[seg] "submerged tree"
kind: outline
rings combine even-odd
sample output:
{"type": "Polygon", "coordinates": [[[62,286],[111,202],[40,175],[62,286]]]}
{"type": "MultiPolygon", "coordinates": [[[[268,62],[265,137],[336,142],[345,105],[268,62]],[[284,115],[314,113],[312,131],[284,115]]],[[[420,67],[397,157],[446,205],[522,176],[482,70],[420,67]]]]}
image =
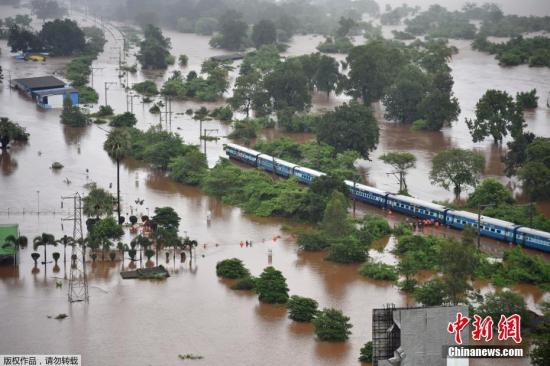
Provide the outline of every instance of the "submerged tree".
{"type": "Polygon", "coordinates": [[[52,234],[43,233],[42,235],[38,236],[36,236],[33,240],[33,246],[34,250],[36,250],[41,246],[45,247],[44,248],[44,265],[46,265],[47,257],[47,251],[46,249],[47,245],[57,245],[57,241],[56,243],[55,238],[52,234]]]}
{"type": "Polygon", "coordinates": [[[288,289],[285,277],[283,276],[281,272],[277,270],[273,267],[269,266],[261,274],[256,281],[256,292],[258,293],[260,301],[268,303],[283,304],[287,302],[289,297],[288,294],[288,289]]]}
{"type": "Polygon", "coordinates": [[[157,69],[165,69],[167,68],[170,55],[169,51],[171,47],[170,39],[163,36],[161,29],[149,23],[144,30],[144,39],[140,44],[140,49],[137,58],[138,60],[144,68],[157,69]]]}
{"type": "Polygon", "coordinates": [[[91,183],[89,188],[91,188],[89,192],[83,199],[83,212],[86,216],[91,217],[99,218],[106,215],[111,215],[113,211],[113,207],[115,202],[115,198],[106,190],[98,187],[95,183],[91,183]]]}
{"type": "Polygon", "coordinates": [[[454,148],[440,152],[432,159],[432,168],[430,172],[430,179],[433,184],[438,184],[448,190],[452,185],[456,199],[458,199],[464,187],[476,185],[484,169],[485,161],[484,157],[474,152],[458,148],[454,148]]]}
{"type": "MultiPolygon", "coordinates": [[[[116,161],[117,179],[117,215],[119,224],[122,224],[121,220],[120,195],[120,162],[127,156],[128,156],[131,150],[131,139],[130,135],[126,130],[115,128],[109,134],[107,139],[104,144],[104,148],[110,157],[116,161]]],[[[131,114],[132,117],[136,118],[131,114]]]]}
{"type": "Polygon", "coordinates": [[[396,170],[390,174],[395,175],[398,179],[400,187],[399,189],[399,193],[407,193],[408,190],[405,178],[407,173],[408,169],[415,167],[416,157],[412,154],[408,152],[387,152],[379,158],[385,163],[392,166],[396,170]]]}
{"type": "Polygon", "coordinates": [[[317,314],[316,318],[313,321],[316,336],[322,341],[335,341],[335,342],[347,340],[351,332],[352,324],[349,322],[350,318],[344,315],[341,311],[331,308],[325,308],[317,314]]]}
{"type": "Polygon", "coordinates": [[[0,149],[5,150],[12,141],[19,141],[24,142],[28,141],[29,134],[27,133],[25,129],[18,124],[11,121],[5,117],[0,117],[0,149]]]}

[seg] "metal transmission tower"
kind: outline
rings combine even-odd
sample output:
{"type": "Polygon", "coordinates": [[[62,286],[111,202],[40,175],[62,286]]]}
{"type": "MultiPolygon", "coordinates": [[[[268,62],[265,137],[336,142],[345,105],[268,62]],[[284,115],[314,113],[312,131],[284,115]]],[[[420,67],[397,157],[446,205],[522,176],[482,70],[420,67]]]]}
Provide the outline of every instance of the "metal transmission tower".
{"type": "Polygon", "coordinates": [[[73,221],[73,238],[76,242],[72,248],[70,278],[69,283],[68,298],[69,302],[77,302],[81,301],[88,302],[89,298],[88,293],[88,287],[85,260],[85,246],[82,227],[82,198],[78,192],[73,195],[75,196],[62,197],[62,200],[73,200],[73,213],[72,217],[63,218],[62,221],[73,221]],[[78,254],[79,251],[78,244],[81,244],[80,260],[78,254]]]}

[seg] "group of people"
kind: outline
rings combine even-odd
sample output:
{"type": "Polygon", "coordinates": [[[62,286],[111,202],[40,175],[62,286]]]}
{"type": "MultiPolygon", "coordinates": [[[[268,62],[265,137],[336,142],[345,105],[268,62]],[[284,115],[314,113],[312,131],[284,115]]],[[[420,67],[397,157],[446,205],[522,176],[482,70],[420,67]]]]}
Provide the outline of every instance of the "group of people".
{"type": "MultiPolygon", "coordinates": [[[[412,228],[413,231],[419,230],[420,231],[425,227],[432,226],[439,227],[441,224],[439,220],[440,219],[422,219],[418,218],[415,222],[414,219],[410,224],[412,228]]],[[[406,221],[409,222],[409,220],[407,217],[406,221]]]]}
{"type": "Polygon", "coordinates": [[[252,240],[248,241],[250,240],[246,240],[245,242],[241,241],[240,244],[240,246],[241,248],[246,245],[246,247],[252,247],[252,240]]]}

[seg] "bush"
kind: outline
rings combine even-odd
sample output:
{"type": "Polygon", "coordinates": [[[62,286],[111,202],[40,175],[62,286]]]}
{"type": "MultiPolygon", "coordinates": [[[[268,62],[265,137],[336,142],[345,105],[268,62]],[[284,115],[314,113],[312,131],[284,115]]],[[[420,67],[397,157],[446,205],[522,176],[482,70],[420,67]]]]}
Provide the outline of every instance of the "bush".
{"type": "Polygon", "coordinates": [[[483,317],[487,316],[491,316],[494,321],[497,323],[501,315],[509,316],[513,314],[519,314],[525,322],[528,312],[525,301],[522,296],[510,291],[503,291],[499,293],[490,293],[485,296],[482,303],[476,308],[476,313],[483,317]]]}
{"type": "Polygon", "coordinates": [[[413,294],[416,301],[423,304],[425,306],[439,306],[443,304],[446,300],[447,294],[446,287],[444,283],[441,279],[438,278],[431,280],[416,288],[413,294]]]}
{"type": "Polygon", "coordinates": [[[416,120],[412,123],[411,127],[413,131],[428,130],[430,129],[429,125],[430,125],[428,121],[423,119],[418,119],[420,120],[416,120]]]}
{"type": "Polygon", "coordinates": [[[360,241],[364,244],[369,244],[372,242],[390,234],[391,234],[391,229],[386,219],[380,215],[376,215],[368,214],[363,218],[362,222],[362,226],[358,233],[358,237],[360,241]]]}
{"type": "Polygon", "coordinates": [[[82,127],[86,126],[89,122],[88,116],[82,112],[80,108],[77,106],[72,105],[72,102],[70,98],[65,98],[63,110],[60,116],[61,123],[62,123],[71,127],[82,127]]]}
{"type": "Polygon", "coordinates": [[[59,170],[63,168],[65,166],[59,162],[55,161],[57,162],[52,163],[51,168],[51,169],[55,170],[59,170]]]}
{"type": "Polygon", "coordinates": [[[368,250],[366,246],[362,244],[354,237],[349,236],[347,237],[335,240],[330,246],[328,255],[325,259],[339,263],[359,263],[363,262],[367,259],[368,255],[368,250]]]}
{"type": "Polygon", "coordinates": [[[277,270],[273,267],[270,266],[264,269],[264,270],[256,282],[256,291],[259,296],[259,300],[266,303],[278,303],[282,304],[287,302],[289,297],[288,294],[288,289],[285,278],[280,271],[277,270]]]}
{"type": "Polygon", "coordinates": [[[349,323],[350,318],[344,315],[341,311],[330,308],[326,308],[319,312],[313,321],[313,324],[315,328],[315,333],[318,338],[323,341],[346,341],[351,333],[352,324],[349,323]]]}
{"type": "Polygon", "coordinates": [[[215,118],[221,120],[219,121],[229,122],[232,120],[233,116],[233,112],[230,106],[222,106],[224,107],[219,107],[214,109],[210,114],[211,117],[215,118]]]}
{"type": "Polygon", "coordinates": [[[299,234],[297,238],[297,243],[303,250],[308,251],[320,251],[326,249],[331,245],[327,239],[325,234],[318,230],[311,230],[299,234]]]}
{"type": "Polygon", "coordinates": [[[76,89],[78,89],[79,95],[79,102],[83,104],[90,104],[97,103],[99,98],[99,97],[96,91],[92,88],[88,86],[80,86],[76,89]]]}
{"type": "Polygon", "coordinates": [[[287,305],[289,312],[289,318],[296,321],[303,322],[310,322],[314,318],[317,311],[318,305],[317,301],[310,298],[294,295],[290,297],[287,305]]]}
{"type": "Polygon", "coordinates": [[[251,276],[249,270],[245,267],[240,259],[236,258],[226,259],[216,264],[216,272],[217,276],[232,279],[237,279],[251,276]]]}
{"type": "Polygon", "coordinates": [[[178,182],[193,185],[199,185],[207,171],[208,167],[205,155],[195,148],[184,154],[171,159],[168,168],[170,177],[178,182]]]}
{"type": "Polygon", "coordinates": [[[134,90],[140,94],[151,97],[152,96],[154,96],[158,94],[158,89],[154,81],[149,80],[145,80],[145,81],[138,83],[134,84],[132,88],[134,90]]]}
{"type": "Polygon", "coordinates": [[[231,289],[236,290],[240,290],[251,291],[255,290],[256,286],[256,278],[252,276],[245,276],[247,277],[239,278],[231,287],[231,289]]]}
{"type": "Polygon", "coordinates": [[[178,62],[179,66],[184,67],[186,67],[188,65],[188,61],[189,59],[187,55],[183,54],[180,54],[178,58],[178,62]]]}
{"type": "Polygon", "coordinates": [[[536,89],[534,89],[529,92],[520,92],[516,94],[516,101],[517,103],[523,110],[528,109],[534,109],[538,107],[538,101],[539,97],[536,94],[536,89]]]}
{"type": "Polygon", "coordinates": [[[109,125],[112,127],[133,127],[137,122],[137,120],[134,114],[130,112],[124,112],[124,113],[116,115],[111,121],[109,125]]]}
{"type": "Polygon", "coordinates": [[[95,116],[98,117],[103,117],[110,116],[114,114],[113,108],[109,105],[103,106],[104,105],[100,106],[98,112],[95,113],[95,116]]]}
{"type": "Polygon", "coordinates": [[[366,363],[370,363],[372,362],[373,350],[373,345],[372,341],[368,341],[370,342],[365,343],[363,347],[361,348],[360,353],[359,361],[362,362],[366,363]]]}
{"type": "Polygon", "coordinates": [[[369,261],[362,265],[359,271],[361,275],[377,280],[381,280],[394,281],[398,279],[398,275],[397,270],[394,266],[383,263],[369,261]]]}

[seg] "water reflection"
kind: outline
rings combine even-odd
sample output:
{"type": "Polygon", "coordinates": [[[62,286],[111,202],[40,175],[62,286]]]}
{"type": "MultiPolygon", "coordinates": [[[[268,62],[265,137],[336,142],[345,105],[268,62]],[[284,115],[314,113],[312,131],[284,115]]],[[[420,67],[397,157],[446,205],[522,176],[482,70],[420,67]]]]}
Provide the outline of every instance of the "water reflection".
{"type": "Polygon", "coordinates": [[[286,318],[287,313],[287,309],[285,305],[269,304],[259,302],[254,308],[255,314],[263,320],[269,322],[278,322],[286,318]]]}
{"type": "Polygon", "coordinates": [[[15,160],[7,149],[3,149],[5,150],[0,150],[1,154],[0,155],[0,170],[4,176],[9,176],[14,173],[17,168],[18,165],[17,160],[15,160]]]}

